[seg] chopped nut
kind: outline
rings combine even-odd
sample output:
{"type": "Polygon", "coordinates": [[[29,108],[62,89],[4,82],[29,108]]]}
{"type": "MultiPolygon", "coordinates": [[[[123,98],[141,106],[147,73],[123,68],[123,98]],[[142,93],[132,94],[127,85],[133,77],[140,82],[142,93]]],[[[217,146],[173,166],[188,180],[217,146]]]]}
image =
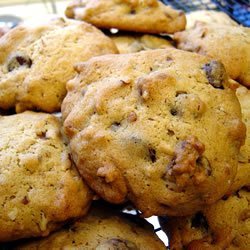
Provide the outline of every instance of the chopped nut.
{"type": "Polygon", "coordinates": [[[130,112],[127,118],[130,123],[135,122],[137,119],[137,114],[134,112],[130,112]]]}
{"type": "Polygon", "coordinates": [[[13,222],[16,218],[18,213],[18,209],[17,208],[13,208],[8,214],[8,216],[13,222]]]}
{"type": "Polygon", "coordinates": [[[175,155],[172,160],[167,167],[167,173],[165,177],[169,180],[176,182],[177,186],[182,187],[188,185],[191,181],[193,185],[198,185],[202,183],[207,177],[207,176],[211,175],[211,170],[210,165],[208,159],[203,156],[202,155],[205,150],[205,146],[194,136],[190,136],[187,140],[179,142],[176,146],[175,155]]]}

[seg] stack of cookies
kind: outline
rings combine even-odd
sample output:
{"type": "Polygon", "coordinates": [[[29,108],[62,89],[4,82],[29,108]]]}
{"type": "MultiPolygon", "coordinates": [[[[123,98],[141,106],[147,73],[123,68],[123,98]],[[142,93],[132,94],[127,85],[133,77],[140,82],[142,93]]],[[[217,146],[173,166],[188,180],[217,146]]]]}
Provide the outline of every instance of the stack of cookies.
{"type": "Polygon", "coordinates": [[[96,249],[100,250],[143,249],[166,249],[165,245],[154,232],[152,226],[142,218],[159,215],[161,224],[170,241],[170,249],[250,249],[250,243],[250,77],[250,30],[239,25],[224,14],[213,12],[197,12],[187,15],[187,30],[185,14],[155,0],[78,0],[68,6],[65,13],[68,18],[54,18],[36,25],[25,23],[6,33],[0,40],[0,236],[0,240],[7,249],[96,249]],[[127,215],[120,211],[128,204],[138,211],[140,216],[127,215]]]}

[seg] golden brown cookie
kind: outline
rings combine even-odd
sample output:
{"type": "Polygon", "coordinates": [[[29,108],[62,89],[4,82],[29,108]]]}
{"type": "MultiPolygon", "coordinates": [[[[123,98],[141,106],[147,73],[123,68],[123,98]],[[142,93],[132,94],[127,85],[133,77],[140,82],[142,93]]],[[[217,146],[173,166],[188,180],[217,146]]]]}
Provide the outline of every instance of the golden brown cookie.
{"type": "Polygon", "coordinates": [[[87,211],[91,201],[92,195],[88,187],[84,184],[75,168],[70,161],[68,148],[67,148],[60,132],[61,127],[61,123],[57,118],[50,114],[38,113],[28,111],[20,114],[8,116],[0,116],[0,225],[0,242],[13,240],[23,238],[39,236],[45,236],[69,219],[78,217],[84,215],[87,211]]]}
{"type": "Polygon", "coordinates": [[[24,24],[10,31],[0,39],[0,108],[5,109],[9,109],[15,107],[17,112],[21,112],[28,109],[50,112],[59,111],[62,101],[66,94],[66,90],[65,86],[67,81],[75,76],[73,65],[78,62],[84,61],[94,56],[112,53],[116,53],[117,50],[113,42],[100,31],[94,27],[87,23],[60,18],[56,18],[45,23],[36,25],[24,24]]]}
{"type": "Polygon", "coordinates": [[[165,250],[166,248],[154,232],[152,226],[144,220],[132,215],[126,215],[118,212],[108,207],[104,207],[103,205],[94,207],[87,216],[67,227],[55,233],[44,239],[31,242],[17,247],[17,249],[33,250],[35,249],[39,250],[56,249],[78,249],[91,250],[95,249],[98,250],[138,250],[142,249],[149,250],[165,250]]]}
{"type": "Polygon", "coordinates": [[[250,217],[249,213],[250,209],[250,193],[242,188],[250,186],[250,113],[250,102],[250,91],[242,86],[237,89],[236,93],[241,105],[243,120],[245,122],[247,129],[247,136],[245,145],[241,149],[237,174],[232,186],[228,192],[232,196],[226,196],[215,204],[206,208],[201,212],[189,217],[168,218],[166,219],[162,218],[160,219],[162,227],[167,233],[170,238],[170,250],[191,249],[207,249],[216,250],[214,249],[247,250],[250,248],[250,217]],[[241,191],[236,192],[241,189],[241,191]]]}
{"type": "Polygon", "coordinates": [[[145,50],[157,49],[161,49],[174,47],[170,40],[166,38],[152,35],[142,35],[136,34],[138,35],[126,34],[119,34],[119,33],[114,35],[110,35],[110,37],[113,41],[118,49],[120,53],[120,54],[133,53],[145,50]]]}
{"type": "Polygon", "coordinates": [[[90,186],[103,198],[112,203],[121,203],[129,199],[143,212],[143,216],[158,215],[180,215],[191,214],[205,204],[211,204],[225,194],[236,174],[239,149],[245,138],[245,127],[241,120],[240,107],[234,92],[230,89],[225,70],[222,64],[199,55],[174,49],[164,49],[128,54],[97,57],[77,66],[78,76],[67,84],[68,93],[62,105],[65,131],[70,140],[73,158],[81,174],[90,186]]]}
{"type": "Polygon", "coordinates": [[[237,175],[231,188],[230,189],[231,196],[226,196],[214,204],[206,207],[200,212],[188,217],[160,218],[160,223],[163,230],[169,236],[170,250],[178,250],[187,249],[193,250],[198,249],[219,250],[224,249],[237,250],[248,250],[250,246],[250,226],[249,222],[250,216],[249,217],[250,205],[249,207],[250,195],[249,190],[245,189],[241,189],[242,187],[250,185],[250,163],[239,163],[237,175]]]}
{"type": "Polygon", "coordinates": [[[219,60],[223,63],[228,73],[231,78],[246,86],[250,87],[250,29],[240,26],[231,26],[227,25],[211,24],[198,23],[193,28],[183,32],[179,32],[174,35],[174,39],[176,42],[179,49],[195,52],[200,54],[207,55],[214,59],[219,60]]]}
{"type": "Polygon", "coordinates": [[[250,192],[243,189],[225,200],[221,200],[206,208],[202,211],[190,217],[186,217],[170,218],[165,221],[163,227],[169,236],[170,242],[170,250],[180,250],[184,249],[191,250],[201,249],[214,250],[220,250],[224,249],[231,250],[248,250],[250,247],[250,192]]]}
{"type": "Polygon", "coordinates": [[[186,24],[184,12],[175,10],[157,0],[77,0],[68,6],[65,12],[67,17],[86,21],[100,28],[115,28],[122,30],[157,34],[162,33],[173,33],[184,29],[186,24]]]}
{"type": "Polygon", "coordinates": [[[225,13],[220,11],[206,10],[196,10],[198,11],[194,11],[187,13],[186,17],[187,19],[187,23],[186,28],[189,29],[195,26],[196,22],[202,22],[208,24],[214,24],[236,26],[238,26],[238,24],[233,20],[225,13]]]}

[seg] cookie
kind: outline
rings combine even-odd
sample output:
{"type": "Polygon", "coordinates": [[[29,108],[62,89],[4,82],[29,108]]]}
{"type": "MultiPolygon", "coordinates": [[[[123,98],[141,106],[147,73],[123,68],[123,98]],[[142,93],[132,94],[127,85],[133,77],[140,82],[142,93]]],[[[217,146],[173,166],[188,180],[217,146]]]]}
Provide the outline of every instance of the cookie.
{"type": "Polygon", "coordinates": [[[179,32],[174,35],[174,39],[176,42],[179,49],[195,52],[200,54],[207,55],[214,59],[219,60],[223,63],[228,73],[231,78],[248,87],[250,87],[250,29],[240,26],[235,26],[212,24],[197,23],[193,28],[183,32],[179,32]]]}
{"type": "Polygon", "coordinates": [[[250,163],[239,163],[237,174],[233,184],[228,193],[232,195],[226,195],[225,197],[214,204],[204,208],[202,211],[188,217],[160,218],[161,228],[165,231],[169,238],[170,250],[193,249],[216,249],[245,250],[249,249],[250,243],[250,234],[249,217],[248,212],[250,208],[249,205],[250,195],[249,190],[242,188],[245,187],[249,187],[250,183],[250,163]]]}
{"type": "Polygon", "coordinates": [[[225,200],[221,200],[209,207],[191,217],[177,218],[170,218],[165,221],[165,228],[167,230],[170,241],[170,250],[195,249],[210,249],[219,250],[223,249],[232,250],[248,250],[250,246],[250,223],[249,225],[250,216],[249,212],[250,208],[249,202],[250,198],[250,192],[243,189],[225,200]]]}
{"type": "Polygon", "coordinates": [[[245,145],[241,148],[237,173],[232,186],[228,192],[231,196],[226,196],[221,200],[215,204],[210,206],[197,214],[190,217],[168,218],[169,219],[160,218],[161,225],[170,238],[170,249],[225,249],[232,249],[247,250],[250,246],[250,233],[249,216],[246,215],[250,208],[249,206],[250,194],[247,190],[243,190],[242,188],[250,186],[250,119],[249,106],[250,108],[250,91],[242,86],[237,89],[236,93],[241,105],[243,120],[245,122],[247,129],[247,135],[245,145]]]}
{"type": "Polygon", "coordinates": [[[46,23],[34,25],[24,24],[10,31],[0,39],[0,108],[5,109],[9,109],[15,107],[17,112],[21,112],[25,110],[40,110],[48,112],[60,111],[61,103],[66,94],[66,82],[75,76],[73,66],[75,63],[87,60],[93,56],[112,53],[116,53],[117,49],[112,41],[101,32],[94,27],[86,23],[72,20],[68,20],[61,18],[56,18],[46,23]]]}
{"type": "Polygon", "coordinates": [[[237,174],[233,184],[228,193],[232,193],[244,186],[250,186],[250,90],[249,90],[243,86],[241,86],[236,90],[236,94],[239,100],[241,106],[243,122],[245,123],[246,127],[246,137],[245,144],[240,148],[239,162],[237,174]]]}
{"type": "Polygon", "coordinates": [[[115,28],[122,30],[138,32],[159,34],[162,33],[173,33],[185,29],[186,21],[184,13],[173,9],[156,0],[76,0],[66,8],[65,14],[68,18],[72,18],[86,21],[100,28],[115,28]]]}
{"type": "Polygon", "coordinates": [[[112,55],[97,57],[77,66],[78,76],[67,84],[68,93],[62,105],[62,111],[65,131],[70,141],[73,159],[83,177],[92,188],[103,198],[112,203],[121,203],[128,199],[132,201],[145,217],[153,215],[180,215],[191,214],[205,204],[211,204],[225,194],[236,174],[239,149],[245,138],[245,127],[241,120],[240,107],[234,92],[230,89],[225,70],[222,64],[199,55],[174,49],[153,50],[130,54],[112,55]]]}
{"type": "Polygon", "coordinates": [[[186,17],[187,19],[187,23],[186,28],[189,29],[195,26],[196,22],[202,22],[208,24],[218,24],[234,26],[238,26],[237,22],[236,22],[232,19],[225,13],[220,11],[206,10],[196,10],[198,11],[194,11],[187,13],[186,17]]]}
{"type": "Polygon", "coordinates": [[[155,36],[153,35],[144,35],[120,34],[116,34],[114,35],[110,35],[110,37],[116,45],[120,53],[120,54],[133,53],[145,50],[156,49],[161,49],[174,47],[170,40],[167,39],[167,38],[155,36]]]}
{"type": "Polygon", "coordinates": [[[28,250],[37,249],[78,249],[93,250],[91,249],[102,250],[106,249],[115,250],[113,249],[136,250],[142,249],[149,250],[166,250],[166,246],[162,243],[154,232],[152,226],[144,220],[132,215],[126,215],[118,212],[108,207],[95,206],[87,216],[69,226],[55,233],[44,239],[35,241],[21,246],[18,246],[17,249],[30,249],[28,250]]]}
{"type": "Polygon", "coordinates": [[[20,114],[5,116],[0,116],[0,208],[0,242],[8,241],[23,238],[39,236],[45,236],[69,219],[78,217],[86,214],[92,198],[92,195],[89,189],[83,182],[75,168],[70,161],[68,148],[67,148],[60,132],[61,127],[61,123],[55,116],[48,114],[27,111],[20,114]]]}

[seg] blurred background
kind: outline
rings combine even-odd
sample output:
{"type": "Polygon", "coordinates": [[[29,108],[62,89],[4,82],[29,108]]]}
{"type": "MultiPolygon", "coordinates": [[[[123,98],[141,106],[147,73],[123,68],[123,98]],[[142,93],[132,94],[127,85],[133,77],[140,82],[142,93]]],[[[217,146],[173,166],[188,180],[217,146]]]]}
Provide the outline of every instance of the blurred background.
{"type": "Polygon", "coordinates": [[[9,27],[15,26],[18,22],[32,18],[42,16],[47,14],[51,14],[55,13],[63,15],[65,9],[67,5],[70,1],[62,0],[0,0],[0,27],[4,25],[11,26],[9,27]]]}
{"type": "MultiPolygon", "coordinates": [[[[15,26],[19,21],[27,19],[42,16],[46,14],[59,14],[63,15],[66,5],[72,1],[70,0],[0,0],[0,28],[4,25],[15,26]]],[[[181,9],[187,12],[199,9],[221,10],[225,12],[231,16],[235,20],[239,23],[244,25],[250,27],[250,0],[184,0],[161,0],[163,3],[172,5],[175,8],[181,9]]]]}
{"type": "MultiPolygon", "coordinates": [[[[63,15],[66,5],[72,1],[70,0],[0,0],[0,27],[7,26],[11,28],[19,23],[20,21],[29,19],[34,17],[38,20],[43,16],[49,14],[56,14],[63,15]]],[[[175,8],[184,10],[185,12],[189,12],[194,10],[203,9],[217,10],[221,10],[225,12],[230,15],[233,19],[242,24],[246,26],[250,27],[250,0],[192,0],[181,0],[177,1],[169,0],[161,0],[163,3],[172,5],[175,8]]]]}

